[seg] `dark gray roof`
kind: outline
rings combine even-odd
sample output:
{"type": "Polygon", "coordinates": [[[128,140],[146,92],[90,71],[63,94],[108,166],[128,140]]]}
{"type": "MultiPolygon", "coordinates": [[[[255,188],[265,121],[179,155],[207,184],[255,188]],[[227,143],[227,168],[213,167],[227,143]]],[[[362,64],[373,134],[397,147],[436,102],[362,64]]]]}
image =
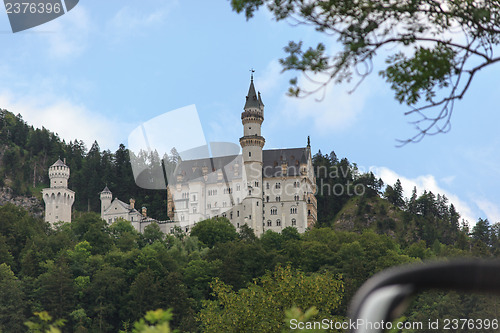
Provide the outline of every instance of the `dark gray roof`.
{"type": "Polygon", "coordinates": [[[176,168],[173,174],[168,176],[168,180],[169,184],[173,184],[177,183],[177,177],[182,175],[181,183],[198,180],[208,183],[215,183],[228,181],[229,182],[235,179],[241,179],[241,172],[242,162],[241,155],[231,155],[220,157],[182,161],[176,168]],[[207,178],[205,182],[203,171],[206,167],[206,174],[207,178]],[[222,173],[222,181],[219,177],[219,169],[222,173]]]}
{"type": "Polygon", "coordinates": [[[263,177],[266,178],[283,176],[282,171],[282,164],[286,162],[287,164],[287,176],[296,176],[300,175],[300,164],[306,164],[308,160],[309,156],[307,148],[289,148],[287,149],[281,149],[263,150],[263,177]]]}
{"type": "MultiPolygon", "coordinates": [[[[241,169],[243,165],[241,155],[233,155],[206,159],[202,159],[182,161],[177,167],[172,175],[168,178],[169,184],[177,184],[177,176],[183,176],[178,182],[182,183],[197,180],[202,181],[207,183],[230,182],[237,179],[241,179],[242,174],[241,169]],[[206,167],[207,173],[206,182],[203,177],[203,168],[206,167]],[[223,170],[222,175],[222,179],[219,179],[219,170],[223,170]],[[235,170],[239,171],[236,174],[235,170]]],[[[290,148],[288,149],[281,149],[263,150],[263,177],[266,178],[283,176],[281,164],[287,162],[287,176],[296,176],[300,175],[300,165],[307,163],[309,156],[308,148],[290,148]]]]}
{"type": "Polygon", "coordinates": [[[117,201],[121,206],[127,210],[132,213],[132,212],[134,213],[141,214],[134,208],[135,209],[131,209],[131,206],[128,204],[122,201],[117,198],[115,198],[114,201],[117,201]]]}
{"type": "Polygon", "coordinates": [[[52,167],[57,166],[66,166],[63,161],[62,162],[59,158],[52,166],[52,167]]]}
{"type": "Polygon", "coordinates": [[[251,82],[248,93],[246,97],[246,102],[244,108],[244,109],[253,108],[260,108],[261,106],[261,99],[257,96],[252,79],[251,82]]]}
{"type": "Polygon", "coordinates": [[[111,193],[111,192],[107,186],[107,184],[101,193],[111,193]]]}

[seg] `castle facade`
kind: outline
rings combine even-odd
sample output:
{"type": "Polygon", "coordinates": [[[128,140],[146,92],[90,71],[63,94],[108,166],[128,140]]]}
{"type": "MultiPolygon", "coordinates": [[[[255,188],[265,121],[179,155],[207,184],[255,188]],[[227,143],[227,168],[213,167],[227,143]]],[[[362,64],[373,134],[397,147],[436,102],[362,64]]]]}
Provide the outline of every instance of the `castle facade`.
{"type": "MultiPolygon", "coordinates": [[[[101,218],[109,224],[116,222],[119,218],[130,222],[133,227],[139,232],[143,232],[145,227],[152,223],[156,223],[160,226],[160,230],[165,233],[172,233],[175,226],[180,227],[182,226],[180,224],[169,220],[163,222],[147,216],[147,209],[143,206],[140,213],[135,207],[135,199],[130,199],[128,204],[118,198],[114,198],[110,190],[107,185],[100,193],[101,207],[101,218]]],[[[189,232],[189,228],[184,228],[184,232],[189,232]]]]}
{"type": "Polygon", "coordinates": [[[168,216],[174,224],[188,229],[199,221],[216,216],[226,217],[238,229],[245,224],[252,228],[257,236],[269,229],[278,232],[287,227],[293,227],[302,233],[317,221],[316,184],[313,169],[309,136],[307,140],[307,146],[300,148],[274,149],[263,150],[265,139],[261,132],[261,127],[264,120],[264,106],[260,93],[256,93],[252,77],[242,114],[243,136],[239,139],[242,150],[241,155],[215,157],[206,159],[195,159],[180,162],[169,179],[168,192],[168,216]]]}

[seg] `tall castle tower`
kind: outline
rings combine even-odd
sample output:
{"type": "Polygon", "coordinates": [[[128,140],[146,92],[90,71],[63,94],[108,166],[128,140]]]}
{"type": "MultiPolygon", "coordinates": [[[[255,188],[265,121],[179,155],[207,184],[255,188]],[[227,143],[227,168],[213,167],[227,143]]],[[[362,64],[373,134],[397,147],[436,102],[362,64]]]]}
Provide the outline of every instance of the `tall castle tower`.
{"type": "Polygon", "coordinates": [[[100,193],[101,207],[101,218],[105,219],[104,218],[104,212],[110,207],[112,200],[112,193],[106,185],[102,192],[100,193]]]}
{"type": "Polygon", "coordinates": [[[70,169],[64,162],[59,159],[49,168],[50,187],[42,190],[43,199],[46,207],[45,212],[45,221],[53,224],[58,221],[71,222],[71,211],[73,203],[74,203],[75,195],[74,191],[68,189],[68,181],[70,174],[70,169]]]}
{"type": "Polygon", "coordinates": [[[263,219],[262,194],[262,178],[263,156],[262,151],[266,140],[261,135],[261,128],[264,118],[264,105],[260,96],[260,91],[257,96],[253,82],[253,70],[252,72],[251,81],[243,112],[241,116],[244,131],[243,135],[240,139],[240,144],[242,148],[242,154],[246,176],[246,188],[242,189],[247,191],[243,204],[244,208],[243,212],[245,220],[256,234],[261,234],[263,229],[262,224],[263,219]]]}

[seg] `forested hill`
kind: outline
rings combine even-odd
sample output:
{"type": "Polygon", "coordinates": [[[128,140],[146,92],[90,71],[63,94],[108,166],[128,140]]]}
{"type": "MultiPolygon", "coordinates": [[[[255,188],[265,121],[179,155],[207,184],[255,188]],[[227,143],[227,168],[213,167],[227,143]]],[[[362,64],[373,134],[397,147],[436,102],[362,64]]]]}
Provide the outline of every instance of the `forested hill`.
{"type": "MultiPolygon", "coordinates": [[[[325,156],[320,151],[312,157],[317,176],[319,220],[316,227],[300,235],[292,226],[278,233],[268,230],[258,239],[246,225],[238,230],[225,218],[200,221],[187,236],[181,232],[165,236],[156,224],[150,224],[140,235],[128,221],[121,220],[109,225],[99,217],[99,192],[107,182],[112,192],[123,200],[132,197],[149,208],[151,215],[160,219],[166,208],[164,191],[143,191],[134,184],[127,150],[122,144],[116,152],[101,151],[96,142],[88,151],[81,141],[65,142],[46,129],[34,129],[19,117],[2,109],[0,113],[0,180],[20,195],[38,194],[48,184],[47,169],[58,157],[65,158],[71,169],[70,185],[77,197],[73,221],[52,229],[42,219],[34,217],[21,208],[8,204],[0,205],[0,332],[26,332],[25,321],[49,329],[47,322],[63,327],[64,332],[130,332],[133,322],[143,317],[148,310],[173,308],[172,327],[184,332],[285,332],[285,311],[295,306],[305,311],[314,306],[318,312],[307,311],[309,320],[333,319],[344,322],[347,307],[354,293],[373,274],[391,266],[431,259],[458,256],[493,257],[500,253],[499,225],[490,226],[487,220],[479,220],[472,231],[460,223],[460,215],[444,196],[427,192],[404,199],[401,184],[385,185],[371,173],[363,174],[347,158],[339,159],[333,152],[325,156]]],[[[499,318],[496,299],[451,293],[419,296],[405,316],[408,320],[425,322],[442,318],[499,318]]],[[[304,318],[297,310],[288,315],[304,318]]]]}
{"type": "MultiPolygon", "coordinates": [[[[334,152],[324,156],[320,151],[312,158],[316,173],[318,190],[316,196],[318,203],[318,226],[331,226],[341,230],[361,232],[367,228],[381,234],[389,234],[403,244],[410,244],[423,240],[429,247],[436,242],[448,245],[459,243],[461,247],[466,247],[465,240],[469,232],[467,222],[460,219],[460,215],[452,204],[448,202],[446,196],[425,191],[419,197],[415,187],[410,198],[405,198],[403,194],[404,190],[399,180],[394,184],[384,184],[381,179],[376,179],[373,173],[360,173],[355,164],[351,163],[345,158],[339,160],[334,152]]],[[[488,221],[479,220],[479,224],[488,224],[488,221]]]]}
{"type": "Polygon", "coordinates": [[[16,116],[9,111],[0,109],[0,186],[6,186],[12,189],[15,195],[32,195],[41,199],[41,190],[49,185],[48,169],[58,158],[65,159],[71,171],[69,186],[76,194],[76,198],[73,208],[78,211],[100,211],[100,203],[99,194],[107,183],[114,196],[126,202],[131,198],[136,199],[136,207],[144,206],[148,207],[148,215],[161,220],[166,219],[166,191],[154,191],[141,189],[135,184],[130,163],[128,150],[122,144],[114,153],[108,150],[101,150],[97,141],[88,149],[82,141],[76,139],[67,143],[56,134],[45,128],[35,129],[24,121],[20,115],[16,116]]]}

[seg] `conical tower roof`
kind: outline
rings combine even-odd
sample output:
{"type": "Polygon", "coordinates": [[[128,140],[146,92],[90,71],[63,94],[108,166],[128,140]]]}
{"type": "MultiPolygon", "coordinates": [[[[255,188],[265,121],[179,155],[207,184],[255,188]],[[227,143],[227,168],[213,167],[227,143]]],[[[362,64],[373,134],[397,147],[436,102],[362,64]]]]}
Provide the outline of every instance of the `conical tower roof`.
{"type": "Polygon", "coordinates": [[[261,98],[261,94],[259,90],[258,95],[258,100],[260,105],[263,106],[264,106],[263,102],[261,98]]]}
{"type": "Polygon", "coordinates": [[[111,192],[107,186],[107,184],[101,193],[111,193],[111,192]]]}
{"type": "Polygon", "coordinates": [[[66,166],[64,162],[59,158],[52,166],[51,164],[51,167],[62,166],[66,166]]]}
{"type": "Polygon", "coordinates": [[[246,102],[244,108],[245,110],[251,108],[260,108],[261,106],[261,102],[260,93],[258,97],[253,82],[253,76],[252,74],[251,82],[248,93],[246,97],[246,102]]]}

